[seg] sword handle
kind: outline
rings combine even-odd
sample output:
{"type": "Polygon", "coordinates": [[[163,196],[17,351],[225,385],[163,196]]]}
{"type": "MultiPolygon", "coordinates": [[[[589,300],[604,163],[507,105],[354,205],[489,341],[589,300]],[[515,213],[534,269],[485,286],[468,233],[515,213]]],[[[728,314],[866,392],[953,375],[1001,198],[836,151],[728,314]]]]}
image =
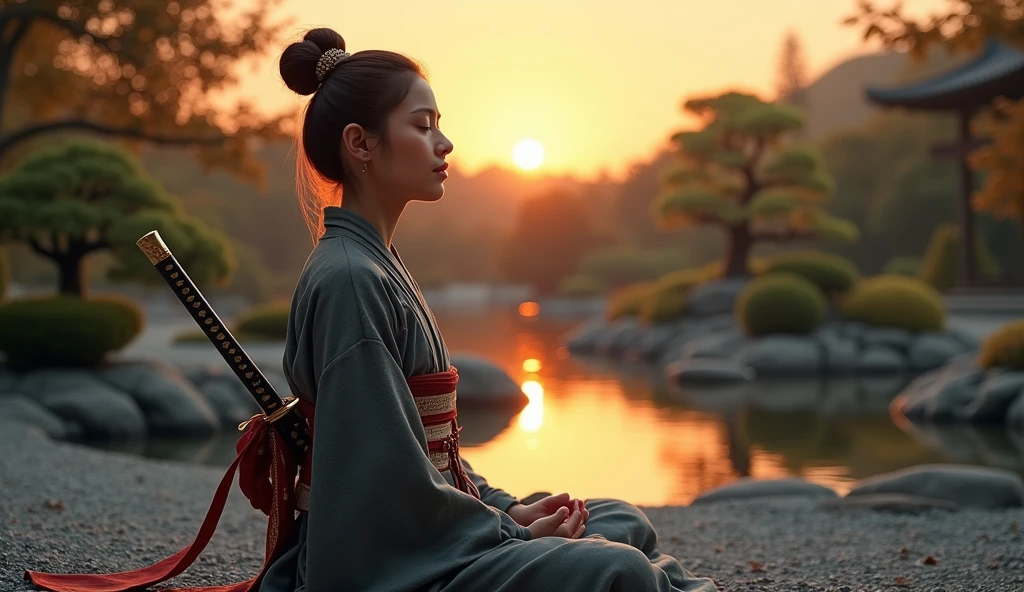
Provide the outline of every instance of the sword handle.
{"type": "MultiPolygon", "coordinates": [[[[138,240],[137,244],[167,283],[190,315],[261,408],[265,419],[270,422],[280,433],[300,464],[310,445],[306,420],[297,407],[298,398],[293,397],[283,400],[203,296],[155,229],[138,240]]],[[[250,420],[239,425],[239,430],[244,430],[250,420]]]]}

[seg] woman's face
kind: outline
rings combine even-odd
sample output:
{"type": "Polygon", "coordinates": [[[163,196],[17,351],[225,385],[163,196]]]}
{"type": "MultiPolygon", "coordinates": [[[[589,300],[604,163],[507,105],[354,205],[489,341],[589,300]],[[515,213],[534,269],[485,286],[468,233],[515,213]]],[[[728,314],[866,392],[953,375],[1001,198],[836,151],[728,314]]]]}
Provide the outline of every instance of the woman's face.
{"type": "Polygon", "coordinates": [[[432,90],[426,81],[417,77],[404,101],[390,114],[387,124],[389,147],[388,157],[374,167],[379,175],[378,181],[389,195],[393,195],[404,201],[437,201],[444,194],[443,182],[447,177],[445,157],[453,150],[453,145],[438,127],[440,116],[432,90]]]}

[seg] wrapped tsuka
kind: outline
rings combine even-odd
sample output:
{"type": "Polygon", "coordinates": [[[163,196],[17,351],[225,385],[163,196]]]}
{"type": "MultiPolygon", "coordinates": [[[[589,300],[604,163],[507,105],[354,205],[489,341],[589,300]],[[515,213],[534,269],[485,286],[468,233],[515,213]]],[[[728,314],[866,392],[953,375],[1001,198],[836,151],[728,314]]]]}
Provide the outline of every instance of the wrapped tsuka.
{"type": "MultiPolygon", "coordinates": [[[[181,303],[256,401],[267,418],[282,436],[300,464],[310,445],[305,419],[296,407],[298,399],[292,396],[286,400],[281,397],[250,358],[202,295],[156,231],[152,231],[138,240],[137,244],[174,292],[181,303]]],[[[248,422],[243,422],[238,430],[244,430],[248,422]]]]}

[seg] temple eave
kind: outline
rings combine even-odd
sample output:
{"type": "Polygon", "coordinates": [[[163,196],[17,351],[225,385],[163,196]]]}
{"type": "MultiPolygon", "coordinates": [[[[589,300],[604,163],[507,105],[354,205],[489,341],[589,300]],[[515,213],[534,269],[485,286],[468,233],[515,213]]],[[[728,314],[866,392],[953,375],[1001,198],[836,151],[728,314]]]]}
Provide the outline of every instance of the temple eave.
{"type": "Polygon", "coordinates": [[[1024,52],[997,41],[989,41],[977,58],[958,68],[930,79],[904,86],[887,88],[871,87],[866,89],[866,96],[871,102],[881,106],[896,107],[924,110],[969,110],[991,104],[996,97],[1015,99],[1024,98],[1024,52]]]}

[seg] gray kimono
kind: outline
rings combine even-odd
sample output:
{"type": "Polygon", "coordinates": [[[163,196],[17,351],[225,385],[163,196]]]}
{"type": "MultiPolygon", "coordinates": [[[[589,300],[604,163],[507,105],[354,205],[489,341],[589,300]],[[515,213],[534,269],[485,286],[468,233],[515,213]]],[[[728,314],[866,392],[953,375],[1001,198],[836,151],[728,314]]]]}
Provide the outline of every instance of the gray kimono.
{"type": "Polygon", "coordinates": [[[440,473],[429,460],[426,435],[406,378],[449,369],[449,356],[439,329],[417,286],[394,249],[389,249],[374,228],[364,219],[348,210],[332,206],[325,210],[325,233],[307,261],[293,298],[283,365],[292,393],[316,404],[309,511],[299,513],[290,547],[271,568],[261,587],[262,592],[425,591],[433,592],[547,590],[599,592],[608,590],[715,591],[712,581],[691,576],[674,559],[656,551],[656,534],[644,514],[630,504],[616,500],[591,500],[586,536],[577,540],[544,536],[535,540],[505,512],[517,499],[490,485],[464,461],[468,475],[481,491],[480,500],[453,487],[450,472],[440,473]]]}

